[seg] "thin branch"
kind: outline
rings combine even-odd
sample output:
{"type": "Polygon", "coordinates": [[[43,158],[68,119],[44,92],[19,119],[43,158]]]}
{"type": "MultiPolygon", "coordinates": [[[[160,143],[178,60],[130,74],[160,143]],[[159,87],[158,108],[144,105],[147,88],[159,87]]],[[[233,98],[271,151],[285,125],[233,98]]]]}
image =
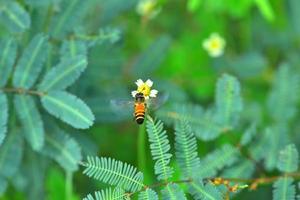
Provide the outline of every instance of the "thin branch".
{"type": "Polygon", "coordinates": [[[0,91],[7,93],[13,93],[22,94],[26,94],[38,96],[43,96],[46,94],[43,92],[33,90],[29,90],[21,88],[0,88],[0,91]]]}

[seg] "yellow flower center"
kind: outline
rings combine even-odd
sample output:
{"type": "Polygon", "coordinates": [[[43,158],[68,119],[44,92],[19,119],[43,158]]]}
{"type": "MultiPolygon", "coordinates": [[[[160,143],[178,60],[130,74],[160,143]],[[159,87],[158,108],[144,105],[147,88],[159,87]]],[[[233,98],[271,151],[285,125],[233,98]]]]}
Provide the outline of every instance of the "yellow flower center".
{"type": "Polygon", "coordinates": [[[144,15],[148,15],[154,10],[155,4],[153,1],[146,1],[148,2],[144,2],[142,6],[142,12],[144,15]]]}
{"type": "Polygon", "coordinates": [[[143,93],[145,97],[150,95],[151,88],[146,84],[144,82],[142,85],[138,87],[137,92],[139,92],[143,93]]]}
{"type": "Polygon", "coordinates": [[[212,40],[210,45],[211,49],[219,49],[220,47],[220,41],[216,39],[212,40]]]}

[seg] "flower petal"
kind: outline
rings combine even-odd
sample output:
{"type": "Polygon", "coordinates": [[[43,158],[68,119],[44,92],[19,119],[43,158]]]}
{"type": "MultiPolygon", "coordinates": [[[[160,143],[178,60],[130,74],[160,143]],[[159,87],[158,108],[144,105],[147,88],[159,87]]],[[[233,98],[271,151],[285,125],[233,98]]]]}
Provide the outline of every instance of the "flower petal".
{"type": "Polygon", "coordinates": [[[150,91],[150,95],[148,96],[152,97],[156,97],[156,96],[158,93],[158,91],[154,89],[150,91]]]}
{"type": "Polygon", "coordinates": [[[139,87],[143,85],[145,83],[140,79],[139,78],[136,82],[136,85],[139,87]]]}
{"type": "Polygon", "coordinates": [[[151,88],[153,84],[153,82],[149,79],[144,83],[147,85],[151,88]]]}
{"type": "Polygon", "coordinates": [[[210,41],[207,39],[205,39],[202,44],[203,48],[207,50],[208,49],[210,45],[210,41]]]}
{"type": "Polygon", "coordinates": [[[145,100],[148,100],[149,98],[149,96],[144,96],[145,100]]]}
{"type": "Polygon", "coordinates": [[[131,93],[134,98],[138,92],[135,90],[136,91],[132,91],[131,93]]]}

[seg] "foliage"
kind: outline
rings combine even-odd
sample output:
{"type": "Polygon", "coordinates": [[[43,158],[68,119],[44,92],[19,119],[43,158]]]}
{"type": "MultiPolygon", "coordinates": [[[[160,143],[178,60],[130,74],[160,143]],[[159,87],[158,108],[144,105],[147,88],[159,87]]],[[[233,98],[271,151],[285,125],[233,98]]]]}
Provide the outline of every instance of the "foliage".
{"type": "Polygon", "coordinates": [[[296,0],[229,0],[225,1],[219,0],[159,0],[155,1],[133,0],[0,0],[0,198],[6,200],[35,199],[57,199],[78,200],[135,199],[146,200],[169,199],[254,199],[299,199],[299,190],[296,186],[300,175],[298,167],[299,133],[299,69],[300,29],[299,23],[300,3],[296,0]],[[165,97],[153,99],[155,108],[147,108],[144,124],[138,127],[132,119],[133,99],[129,92],[135,89],[134,82],[140,78],[144,80],[151,79],[160,96],[165,97]],[[203,46],[203,42],[213,34],[218,35],[226,44],[220,57],[211,57],[203,46]],[[137,13],[137,5],[143,6],[144,12],[137,13]],[[90,179],[77,173],[81,169],[90,179]],[[122,102],[119,108],[109,103],[122,102]]]}

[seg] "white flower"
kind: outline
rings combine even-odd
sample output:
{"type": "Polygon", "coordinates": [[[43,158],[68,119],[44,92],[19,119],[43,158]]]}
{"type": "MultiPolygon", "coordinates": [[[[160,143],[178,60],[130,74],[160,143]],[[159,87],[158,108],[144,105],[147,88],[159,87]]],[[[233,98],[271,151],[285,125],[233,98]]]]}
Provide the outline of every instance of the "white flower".
{"type": "Polygon", "coordinates": [[[145,99],[149,99],[149,97],[152,97],[153,98],[157,96],[158,92],[157,90],[153,89],[150,88],[153,86],[153,82],[149,79],[145,82],[143,80],[139,79],[135,82],[138,87],[137,86],[137,90],[131,92],[132,96],[135,97],[137,93],[143,93],[145,98],[145,99]]]}
{"type": "Polygon", "coordinates": [[[141,16],[146,17],[150,19],[154,18],[159,13],[161,9],[160,8],[156,8],[157,6],[157,0],[139,0],[138,5],[137,3],[136,9],[137,13],[141,16]]]}
{"type": "Polygon", "coordinates": [[[212,33],[209,38],[205,39],[203,42],[203,47],[208,53],[211,57],[217,57],[221,56],[224,52],[225,44],[226,46],[226,41],[217,33],[212,33]]]}

